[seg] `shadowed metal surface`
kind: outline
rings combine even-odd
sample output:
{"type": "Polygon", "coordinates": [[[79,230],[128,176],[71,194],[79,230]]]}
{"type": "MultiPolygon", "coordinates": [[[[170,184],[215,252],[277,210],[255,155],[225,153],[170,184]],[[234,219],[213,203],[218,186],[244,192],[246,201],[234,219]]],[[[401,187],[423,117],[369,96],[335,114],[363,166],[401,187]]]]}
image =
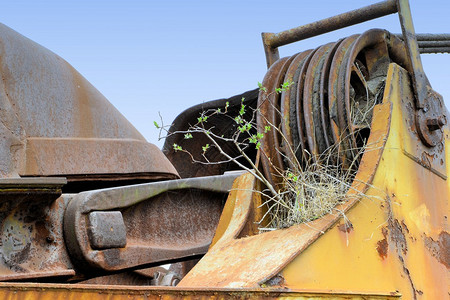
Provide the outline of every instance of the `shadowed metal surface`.
{"type": "MultiPolygon", "coordinates": [[[[247,109],[242,117],[246,120],[251,120],[253,113],[252,109],[256,109],[258,96],[258,89],[254,89],[226,99],[221,99],[210,101],[196,105],[187,109],[178,115],[172,123],[169,130],[169,134],[165,141],[163,148],[164,153],[175,167],[179,173],[181,178],[215,175],[220,175],[227,171],[240,169],[234,162],[222,163],[217,163],[224,160],[224,156],[220,154],[216,147],[211,147],[205,154],[208,160],[213,163],[206,164],[194,163],[188,154],[174,150],[172,145],[176,144],[180,146],[191,154],[195,160],[205,162],[202,152],[202,146],[211,142],[205,134],[192,132],[193,139],[185,139],[184,132],[197,123],[197,118],[204,112],[219,109],[223,110],[228,103],[227,111],[229,116],[219,114],[210,116],[207,123],[204,124],[205,128],[217,135],[226,138],[231,138],[236,131],[238,126],[234,119],[228,117],[237,115],[243,103],[247,109]]],[[[235,157],[239,156],[239,152],[233,143],[217,140],[218,143],[226,152],[235,157]]],[[[256,157],[256,150],[251,150],[246,153],[253,159],[256,157]]],[[[245,160],[241,158],[240,163],[246,164],[245,160]]],[[[238,141],[242,142],[245,137],[241,137],[238,141]]]]}
{"type": "Polygon", "coordinates": [[[63,238],[63,214],[69,198],[61,196],[61,188],[66,182],[66,178],[8,178],[0,180],[0,281],[10,281],[37,278],[49,280],[48,278],[67,278],[75,275],[63,238]]]}

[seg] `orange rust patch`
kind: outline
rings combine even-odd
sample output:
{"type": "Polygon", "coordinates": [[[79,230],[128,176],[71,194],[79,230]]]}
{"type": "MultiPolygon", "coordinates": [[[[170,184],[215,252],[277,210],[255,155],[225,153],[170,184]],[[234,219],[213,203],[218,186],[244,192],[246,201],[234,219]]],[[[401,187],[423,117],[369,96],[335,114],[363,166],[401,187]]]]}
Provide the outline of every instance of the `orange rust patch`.
{"type": "Polygon", "coordinates": [[[387,257],[388,249],[388,245],[387,238],[388,232],[386,228],[384,226],[382,229],[382,233],[384,237],[385,238],[377,242],[377,251],[382,258],[384,259],[387,257]]]}
{"type": "Polygon", "coordinates": [[[377,242],[377,251],[382,258],[385,259],[387,257],[388,245],[386,238],[377,242]]]}

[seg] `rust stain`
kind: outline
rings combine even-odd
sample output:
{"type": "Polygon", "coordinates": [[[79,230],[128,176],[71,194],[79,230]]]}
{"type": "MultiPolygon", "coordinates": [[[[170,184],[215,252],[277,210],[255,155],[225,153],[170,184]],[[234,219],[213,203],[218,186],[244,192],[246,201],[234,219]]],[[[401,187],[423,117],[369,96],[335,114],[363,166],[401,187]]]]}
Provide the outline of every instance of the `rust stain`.
{"type": "Polygon", "coordinates": [[[439,238],[436,242],[433,238],[429,237],[424,238],[426,248],[431,252],[432,256],[436,258],[441,264],[445,265],[447,269],[450,269],[450,235],[447,231],[443,231],[439,234],[439,238]]]}
{"type": "Polygon", "coordinates": [[[434,158],[434,156],[424,151],[423,152],[419,163],[426,168],[430,169],[431,167],[431,162],[434,158]]]}
{"type": "Polygon", "coordinates": [[[353,225],[350,221],[346,221],[345,223],[338,225],[338,229],[343,232],[346,233],[350,233],[353,229],[353,225]]]}
{"type": "Polygon", "coordinates": [[[405,236],[402,227],[397,219],[390,218],[389,222],[388,223],[388,227],[391,237],[391,239],[394,243],[397,249],[403,253],[403,255],[406,255],[408,250],[407,249],[407,245],[405,236]]]}
{"type": "MultiPolygon", "coordinates": [[[[407,253],[407,243],[405,235],[402,228],[403,224],[405,231],[409,232],[406,226],[402,219],[402,225],[400,223],[394,216],[391,206],[391,200],[388,195],[386,201],[389,215],[388,220],[388,224],[386,234],[389,232],[390,234],[390,241],[394,246],[396,250],[398,258],[401,264],[404,273],[410,284],[412,292],[413,299],[417,299],[417,295],[418,293],[406,263],[404,257],[407,253]]],[[[383,231],[383,235],[385,234],[383,231]]]]}
{"type": "Polygon", "coordinates": [[[387,257],[388,249],[388,245],[387,238],[388,232],[386,228],[384,226],[382,229],[382,233],[384,237],[385,238],[377,242],[377,251],[382,258],[384,259],[387,257]]]}
{"type": "Polygon", "coordinates": [[[93,120],[92,104],[92,100],[86,87],[84,78],[74,69],[69,66],[68,68],[72,75],[73,84],[75,89],[75,101],[78,109],[80,113],[78,121],[76,127],[79,131],[75,133],[80,137],[95,137],[99,134],[95,133],[95,128],[93,120]]]}
{"type": "Polygon", "coordinates": [[[407,234],[409,234],[409,230],[407,226],[404,221],[403,219],[401,222],[402,229],[403,228],[407,234]]]}

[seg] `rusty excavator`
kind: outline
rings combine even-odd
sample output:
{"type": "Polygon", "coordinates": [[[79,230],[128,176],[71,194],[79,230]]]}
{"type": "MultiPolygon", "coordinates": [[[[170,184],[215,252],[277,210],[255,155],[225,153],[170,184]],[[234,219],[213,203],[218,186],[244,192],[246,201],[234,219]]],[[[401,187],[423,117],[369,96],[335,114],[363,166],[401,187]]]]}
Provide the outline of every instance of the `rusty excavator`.
{"type": "MultiPolygon", "coordinates": [[[[420,53],[450,53],[450,34],[415,34],[408,0],[388,0],[279,33],[262,33],[268,69],[260,88],[230,98],[206,102],[187,109],[174,120],[162,150],[150,143],[84,78],[62,58],[4,25],[0,25],[0,254],[0,299],[221,299],[225,298],[368,299],[449,299],[450,238],[448,224],[450,185],[447,172],[450,160],[449,114],[439,93],[433,90],[423,70],[420,53]],[[303,159],[306,152],[313,161],[331,147],[338,145],[338,154],[334,159],[354,173],[345,200],[337,204],[335,212],[286,228],[261,232],[259,227],[269,201],[260,193],[265,187],[251,172],[243,171],[241,165],[251,170],[252,164],[238,158],[227,163],[193,164],[192,159],[201,160],[202,148],[210,137],[200,134],[187,141],[183,135],[203,112],[225,107],[231,116],[239,114],[243,104],[258,113],[256,130],[270,125],[275,129],[260,137],[260,147],[247,147],[245,153],[274,187],[284,185],[277,174],[289,168],[293,159],[303,159]],[[287,44],[393,13],[398,13],[402,34],[373,29],[280,59],[277,48],[287,44]],[[369,97],[372,102],[364,120],[353,113],[356,107],[368,107],[369,97]],[[356,157],[353,150],[364,144],[370,145],[352,166],[348,166],[356,157]],[[288,81],[291,87],[278,92],[278,87],[288,81]],[[174,143],[187,151],[176,151],[174,143]]],[[[216,136],[225,137],[220,147],[233,157],[239,157],[237,149],[225,141],[236,132],[238,124],[233,119],[214,114],[207,123],[216,136]]],[[[222,154],[214,147],[203,153],[211,163],[223,160],[222,154]]],[[[254,118],[249,110],[240,115],[246,120],[254,118]]]]}

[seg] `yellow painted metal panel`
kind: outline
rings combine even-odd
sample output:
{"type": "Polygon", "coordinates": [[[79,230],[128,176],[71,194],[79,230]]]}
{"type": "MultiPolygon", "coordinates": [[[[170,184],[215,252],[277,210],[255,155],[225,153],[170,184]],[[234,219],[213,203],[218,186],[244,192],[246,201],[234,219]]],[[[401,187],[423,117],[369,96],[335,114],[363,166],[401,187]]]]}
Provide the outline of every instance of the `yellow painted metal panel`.
{"type": "MultiPolygon", "coordinates": [[[[393,108],[390,134],[371,187],[359,204],[346,214],[351,230],[343,230],[343,220],[303,252],[283,270],[284,286],[291,288],[322,288],[369,291],[399,291],[407,299],[423,297],[430,299],[446,299],[448,295],[448,225],[447,221],[449,189],[448,182],[434,172],[425,168],[405,153],[405,143],[414,143],[415,136],[408,133],[409,119],[401,108],[410,105],[412,99],[409,78],[406,72],[396,65],[392,64],[389,71],[384,101],[392,102],[393,108]]],[[[450,147],[447,137],[445,148],[450,147]]],[[[448,127],[445,133],[448,137],[448,127]]]]}

